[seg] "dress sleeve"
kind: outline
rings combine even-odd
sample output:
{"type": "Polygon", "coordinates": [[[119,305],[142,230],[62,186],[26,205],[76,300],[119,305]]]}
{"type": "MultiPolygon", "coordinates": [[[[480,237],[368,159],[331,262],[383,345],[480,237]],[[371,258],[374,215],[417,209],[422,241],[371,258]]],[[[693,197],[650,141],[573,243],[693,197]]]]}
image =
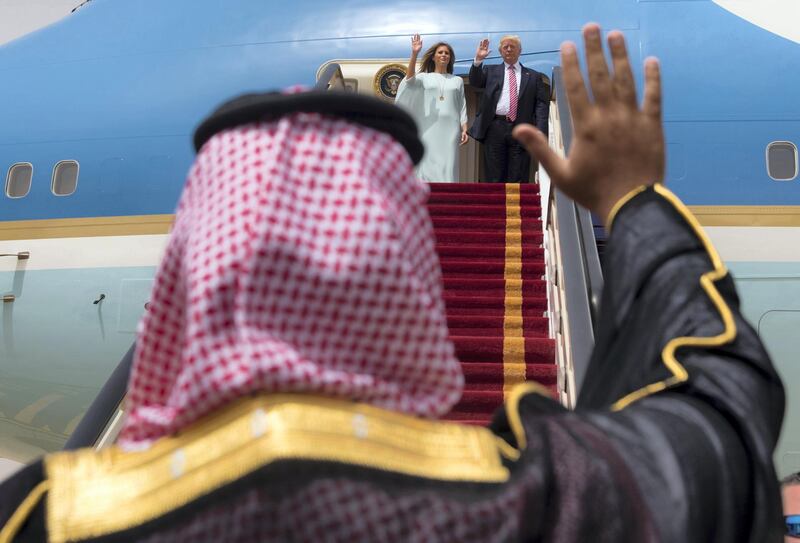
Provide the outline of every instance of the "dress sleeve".
{"type": "Polygon", "coordinates": [[[461,125],[466,124],[468,119],[467,116],[467,109],[465,96],[465,92],[463,80],[460,76],[458,79],[458,96],[461,104],[460,111],[460,121],[461,125]]]}
{"type": "Polygon", "coordinates": [[[405,78],[400,82],[395,100],[395,104],[403,108],[416,118],[422,112],[424,100],[424,86],[423,82],[424,74],[419,73],[409,80],[405,78]]]}

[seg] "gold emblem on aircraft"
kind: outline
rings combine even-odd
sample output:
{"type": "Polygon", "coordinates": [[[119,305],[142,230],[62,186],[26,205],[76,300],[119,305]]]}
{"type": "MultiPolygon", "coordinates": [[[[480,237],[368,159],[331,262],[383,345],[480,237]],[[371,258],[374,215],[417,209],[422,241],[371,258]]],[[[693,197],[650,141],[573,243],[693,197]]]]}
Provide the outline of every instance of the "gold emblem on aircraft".
{"type": "Polygon", "coordinates": [[[374,90],[377,96],[387,101],[393,102],[396,97],[400,83],[405,76],[406,67],[400,64],[387,64],[380,69],[376,74],[374,80],[374,90]]]}

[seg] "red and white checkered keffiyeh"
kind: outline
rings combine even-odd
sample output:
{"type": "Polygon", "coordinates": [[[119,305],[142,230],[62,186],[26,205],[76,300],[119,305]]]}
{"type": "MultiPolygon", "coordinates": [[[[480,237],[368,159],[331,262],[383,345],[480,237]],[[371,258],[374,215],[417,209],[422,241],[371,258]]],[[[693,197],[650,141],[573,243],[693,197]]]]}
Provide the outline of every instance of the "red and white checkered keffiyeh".
{"type": "Polygon", "coordinates": [[[149,309],[142,319],[127,400],[128,413],[119,441],[126,448],[138,448],[184,427],[223,404],[254,391],[312,393],[347,398],[406,413],[434,418],[447,412],[460,397],[464,380],[448,334],[432,225],[425,207],[428,188],[413,177],[412,163],[403,147],[387,134],[344,121],[313,114],[294,113],[277,121],[244,125],[217,134],[204,145],[191,170],[178,207],[173,231],[155,280],[149,309]]]}

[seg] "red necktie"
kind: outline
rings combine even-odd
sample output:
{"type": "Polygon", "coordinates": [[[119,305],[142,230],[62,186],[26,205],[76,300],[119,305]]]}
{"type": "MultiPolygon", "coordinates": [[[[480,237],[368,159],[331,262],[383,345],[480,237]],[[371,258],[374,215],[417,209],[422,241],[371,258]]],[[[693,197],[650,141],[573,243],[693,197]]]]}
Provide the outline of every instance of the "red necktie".
{"type": "Polygon", "coordinates": [[[515,121],[517,113],[518,95],[516,75],[513,65],[508,67],[509,95],[510,102],[509,105],[508,118],[511,122],[515,121]]]}

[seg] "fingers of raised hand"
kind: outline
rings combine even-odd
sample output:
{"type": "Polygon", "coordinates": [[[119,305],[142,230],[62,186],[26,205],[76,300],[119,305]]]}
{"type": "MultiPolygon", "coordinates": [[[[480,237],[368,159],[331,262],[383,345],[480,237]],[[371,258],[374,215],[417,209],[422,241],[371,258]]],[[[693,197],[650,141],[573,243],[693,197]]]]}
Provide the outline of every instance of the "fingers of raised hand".
{"type": "Polygon", "coordinates": [[[608,34],[608,42],[614,68],[613,87],[615,97],[627,106],[636,107],[636,96],[635,85],[631,68],[625,44],[624,36],[618,31],[614,31],[608,34]]]}
{"type": "Polygon", "coordinates": [[[567,175],[567,162],[556,154],[549,146],[547,139],[538,129],[529,124],[521,124],[514,128],[512,134],[534,158],[538,160],[545,169],[552,180],[557,184],[565,182],[567,175]]]}
{"type": "Polygon", "coordinates": [[[643,111],[650,119],[659,123],[661,122],[662,109],[661,102],[661,90],[660,67],[657,59],[651,57],[645,60],[645,85],[643,105],[643,111]]]}
{"type": "MultiPolygon", "coordinates": [[[[627,106],[636,107],[635,85],[623,35],[617,31],[613,31],[607,36],[614,69],[613,79],[610,73],[603,53],[600,27],[595,24],[588,24],[584,29],[587,66],[594,102],[601,106],[609,104],[613,100],[618,100],[627,106]]],[[[579,122],[583,119],[590,107],[590,100],[580,70],[576,47],[568,42],[562,48],[562,64],[564,71],[564,79],[574,121],[579,122]]]]}
{"type": "Polygon", "coordinates": [[[603,52],[600,26],[594,23],[588,23],[583,30],[583,34],[586,54],[587,68],[593,96],[596,103],[601,104],[607,103],[613,97],[611,81],[608,68],[603,52]]]}
{"type": "Polygon", "coordinates": [[[573,119],[575,123],[579,123],[585,116],[590,105],[588,95],[580,69],[576,46],[570,42],[565,42],[561,47],[561,55],[565,88],[573,119]]]}

